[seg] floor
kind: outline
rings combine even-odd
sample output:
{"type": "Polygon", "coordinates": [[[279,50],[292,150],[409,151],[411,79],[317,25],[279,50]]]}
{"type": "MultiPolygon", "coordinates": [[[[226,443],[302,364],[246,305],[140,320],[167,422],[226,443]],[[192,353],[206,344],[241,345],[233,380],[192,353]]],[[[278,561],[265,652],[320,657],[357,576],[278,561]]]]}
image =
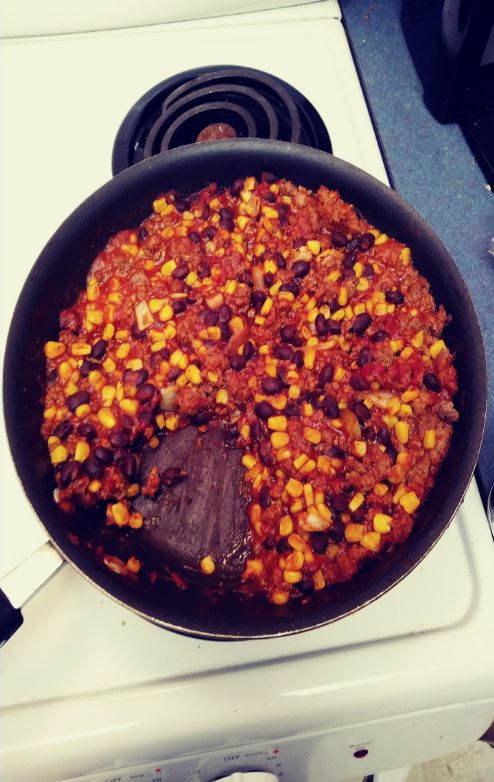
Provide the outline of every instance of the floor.
{"type": "Polygon", "coordinates": [[[494,782],[494,749],[484,742],[476,742],[466,749],[429,762],[414,766],[407,779],[407,782],[494,782]]]}

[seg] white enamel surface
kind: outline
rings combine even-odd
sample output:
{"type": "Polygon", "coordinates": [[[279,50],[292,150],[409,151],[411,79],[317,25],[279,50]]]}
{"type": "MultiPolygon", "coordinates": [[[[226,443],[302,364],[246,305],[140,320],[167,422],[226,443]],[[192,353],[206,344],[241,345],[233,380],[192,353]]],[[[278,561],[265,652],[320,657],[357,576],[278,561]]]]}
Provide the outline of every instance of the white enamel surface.
{"type": "MultiPolygon", "coordinates": [[[[419,568],[382,598],[351,616],[318,630],[287,638],[229,644],[198,641],[161,630],[107,598],[66,565],[24,608],[24,625],[3,649],[0,669],[1,729],[0,770],[9,782],[34,778],[48,782],[75,779],[103,782],[142,779],[159,782],[208,781],[248,770],[270,772],[283,782],[333,782],[411,763],[455,749],[480,735],[494,715],[494,684],[490,665],[494,640],[494,548],[475,484],[455,520],[419,568]],[[359,748],[369,752],[363,759],[353,757],[359,748]]],[[[0,233],[1,283],[1,342],[3,346],[15,301],[33,261],[59,223],[85,197],[109,177],[112,143],[120,122],[134,101],[154,84],[179,71],[205,64],[236,64],[260,68],[281,77],[305,94],[318,109],[329,131],[335,153],[386,181],[386,176],[334,1],[244,16],[109,32],[0,42],[0,186],[2,226],[0,233]],[[29,209],[29,230],[25,230],[24,210],[29,209]]],[[[45,538],[22,492],[3,437],[1,444],[0,577],[29,555],[45,538]]]]}

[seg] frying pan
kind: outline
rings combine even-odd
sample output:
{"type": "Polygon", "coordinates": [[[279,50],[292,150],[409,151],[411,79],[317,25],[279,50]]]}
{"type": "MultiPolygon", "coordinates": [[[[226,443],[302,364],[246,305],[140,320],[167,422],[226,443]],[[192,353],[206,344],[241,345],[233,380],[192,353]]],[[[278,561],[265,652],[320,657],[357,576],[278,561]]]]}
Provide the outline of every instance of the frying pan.
{"type": "MultiPolygon", "coordinates": [[[[273,141],[246,139],[200,144],[179,148],[138,164],[120,174],[89,197],[66,220],[45,247],[27,279],[16,306],[7,342],[4,377],[4,408],[10,449],[26,494],[57,549],[82,574],[116,600],[163,627],[186,634],[212,639],[241,639],[279,636],[315,628],[351,613],[383,594],[408,574],[432,548],[455,515],[471,479],[480,448],[486,408],[486,365],[480,329],[469,293],[450,255],[425,222],[393,191],[360,170],[328,154],[302,146],[273,141]],[[124,228],[135,228],[151,211],[151,203],[158,193],[173,189],[187,196],[213,181],[226,186],[236,177],[258,176],[265,170],[315,190],[323,183],[359,208],[368,221],[411,247],[416,268],[429,280],[435,300],[453,317],[444,334],[450,349],[455,352],[459,383],[456,405],[460,412],[449,451],[438,474],[434,486],[420,510],[410,539],[380,559],[372,559],[352,581],[318,592],[308,606],[290,602],[284,606],[273,606],[262,597],[246,599],[232,592],[214,598],[195,587],[184,590],[164,579],[152,584],[145,579],[130,580],[110,572],[95,555],[100,529],[87,512],[64,515],[53,500],[54,479],[45,443],[41,437],[42,410],[41,397],[44,374],[43,342],[58,336],[58,312],[72,303],[83,286],[90,264],[112,235],[124,228]]],[[[129,541],[129,532],[107,527],[105,547],[124,559],[139,546],[139,553],[146,555],[146,533],[142,530],[129,541]]]]}

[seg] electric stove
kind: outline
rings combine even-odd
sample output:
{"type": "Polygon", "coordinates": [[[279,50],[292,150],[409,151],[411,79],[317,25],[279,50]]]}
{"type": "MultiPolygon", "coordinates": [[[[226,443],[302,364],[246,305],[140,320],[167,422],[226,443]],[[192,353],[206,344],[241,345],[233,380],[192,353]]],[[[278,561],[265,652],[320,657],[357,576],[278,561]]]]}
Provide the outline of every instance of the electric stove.
{"type": "MultiPolygon", "coordinates": [[[[158,782],[233,780],[300,782],[334,782],[399,768],[453,751],[478,738],[494,716],[494,684],[490,657],[494,639],[494,548],[477,488],[472,482],[459,513],[424,561],[390,592],[350,616],[319,629],[284,638],[233,643],[203,641],[174,634],[152,625],[105,596],[68,566],[62,566],[23,608],[24,623],[2,650],[0,766],[9,782],[34,778],[48,782],[154,780],[158,782]]],[[[2,345],[18,293],[43,244],[74,207],[113,174],[142,158],[197,139],[201,133],[276,136],[326,149],[387,182],[386,171],[344,30],[338,4],[332,0],[275,8],[277,2],[216,2],[207,5],[211,18],[199,19],[205,7],[190,1],[172,12],[151,2],[142,5],[138,18],[126,8],[110,5],[101,17],[91,2],[72,19],[55,0],[45,0],[43,13],[10,12],[11,22],[0,45],[2,263],[2,345]]],[[[3,436],[0,448],[2,479],[0,578],[25,561],[24,571],[37,567],[34,552],[47,538],[23,494],[3,436]]],[[[19,603],[24,590],[16,581],[19,603]]]]}

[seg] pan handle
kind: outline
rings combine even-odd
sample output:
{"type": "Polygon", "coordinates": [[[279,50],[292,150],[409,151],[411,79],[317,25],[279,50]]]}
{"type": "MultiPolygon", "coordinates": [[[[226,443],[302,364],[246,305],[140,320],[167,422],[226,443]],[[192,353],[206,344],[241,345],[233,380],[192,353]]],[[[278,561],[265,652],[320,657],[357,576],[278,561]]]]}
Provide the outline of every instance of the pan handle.
{"type": "Polygon", "coordinates": [[[46,542],[21,563],[0,580],[0,647],[22,626],[23,618],[20,609],[26,602],[59,568],[64,560],[51,544],[50,542],[46,542]]]}
{"type": "Polygon", "coordinates": [[[3,591],[0,588],[0,647],[19,629],[23,622],[23,619],[21,611],[13,606],[3,591]]]}

